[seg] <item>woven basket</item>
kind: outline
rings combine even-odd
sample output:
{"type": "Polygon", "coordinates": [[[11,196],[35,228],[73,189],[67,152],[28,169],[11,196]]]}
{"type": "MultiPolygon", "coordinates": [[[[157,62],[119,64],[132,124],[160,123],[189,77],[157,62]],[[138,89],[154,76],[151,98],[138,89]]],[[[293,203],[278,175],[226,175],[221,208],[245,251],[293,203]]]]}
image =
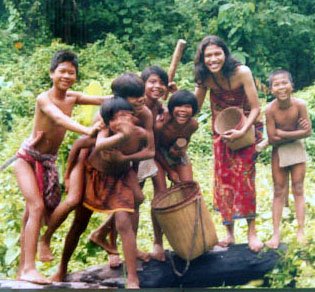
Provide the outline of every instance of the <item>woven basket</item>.
{"type": "MultiPolygon", "coordinates": [[[[237,107],[229,107],[220,112],[216,118],[214,124],[214,128],[217,133],[221,135],[225,132],[232,129],[237,129],[237,130],[241,129],[247,119],[242,110],[237,107]]],[[[228,142],[226,143],[229,148],[233,150],[237,150],[251,145],[255,143],[255,129],[253,124],[246,133],[241,137],[232,142],[228,142]]]]}
{"type": "Polygon", "coordinates": [[[199,185],[195,182],[178,183],[175,187],[170,188],[165,194],[158,198],[153,200],[152,207],[157,220],[175,253],[182,258],[186,260],[191,260],[201,255],[215,245],[217,241],[216,231],[209,212],[201,195],[199,185]]]}

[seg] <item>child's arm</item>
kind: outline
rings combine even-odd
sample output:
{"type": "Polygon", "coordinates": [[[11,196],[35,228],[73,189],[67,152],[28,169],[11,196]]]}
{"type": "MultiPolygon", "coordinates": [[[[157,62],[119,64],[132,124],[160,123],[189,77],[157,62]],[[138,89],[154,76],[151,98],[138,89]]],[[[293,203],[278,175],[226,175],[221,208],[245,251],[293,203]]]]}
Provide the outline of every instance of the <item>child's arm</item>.
{"type": "Polygon", "coordinates": [[[298,121],[297,129],[293,131],[286,131],[279,129],[277,129],[277,135],[281,138],[287,140],[293,140],[302,139],[310,136],[312,132],[311,123],[310,119],[308,115],[305,102],[301,100],[297,100],[297,104],[299,111],[299,115],[300,117],[298,121]]]}
{"type": "Polygon", "coordinates": [[[120,131],[114,134],[115,135],[108,136],[108,129],[104,129],[99,132],[96,142],[95,147],[95,151],[111,150],[112,148],[120,145],[127,140],[131,133],[129,127],[130,129],[130,125],[129,123],[127,124],[126,122],[126,125],[121,125],[120,131]]]}
{"type": "Polygon", "coordinates": [[[148,112],[148,115],[146,116],[145,127],[147,139],[147,145],[142,149],[140,151],[133,154],[127,155],[123,155],[123,160],[126,161],[132,161],[136,162],[152,158],[155,156],[155,147],[153,129],[153,118],[151,112],[148,112]]]}
{"type": "Polygon", "coordinates": [[[85,105],[101,105],[104,101],[108,101],[112,99],[113,97],[112,95],[104,96],[90,96],[79,92],[75,92],[74,94],[76,95],[76,104],[85,105]]]}
{"type": "Polygon", "coordinates": [[[276,127],[275,122],[274,115],[273,117],[272,108],[270,104],[266,109],[266,126],[268,138],[269,143],[273,145],[275,145],[283,143],[282,139],[278,136],[276,127]]]}
{"type": "Polygon", "coordinates": [[[61,126],[68,130],[81,134],[85,134],[86,135],[91,136],[100,129],[101,123],[97,123],[95,124],[91,127],[86,127],[78,123],[65,114],[52,102],[45,96],[41,96],[37,99],[37,103],[39,108],[43,113],[49,117],[59,126],[61,126]]]}
{"type": "Polygon", "coordinates": [[[77,161],[77,159],[82,148],[88,148],[94,145],[96,140],[97,139],[85,136],[76,140],[73,145],[69,153],[67,161],[67,167],[65,172],[64,181],[65,179],[65,184],[68,185],[68,181],[72,170],[77,161]]]}

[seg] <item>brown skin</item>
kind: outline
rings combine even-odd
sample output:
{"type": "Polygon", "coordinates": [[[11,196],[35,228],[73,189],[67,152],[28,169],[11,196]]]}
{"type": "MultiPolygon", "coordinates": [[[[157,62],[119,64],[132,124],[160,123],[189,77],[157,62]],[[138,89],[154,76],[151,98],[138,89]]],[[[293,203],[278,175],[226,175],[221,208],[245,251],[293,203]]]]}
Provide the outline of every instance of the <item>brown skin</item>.
{"type": "MultiPolygon", "coordinates": [[[[170,166],[160,150],[161,148],[168,149],[171,154],[176,157],[181,157],[185,156],[191,136],[198,128],[198,124],[196,120],[192,118],[192,110],[190,105],[188,112],[185,108],[182,110],[188,114],[184,120],[176,118],[177,109],[183,107],[175,107],[174,112],[172,117],[168,116],[162,121],[157,122],[155,134],[156,140],[156,163],[159,171],[154,179],[154,197],[158,197],[167,191],[166,174],[173,183],[177,183],[187,181],[192,181],[193,179],[192,165],[190,164],[185,165],[181,164],[174,166],[170,166]],[[178,149],[174,149],[174,144],[178,138],[184,138],[187,140],[187,144],[184,148],[178,149]]],[[[162,237],[163,233],[155,217],[153,211],[151,214],[154,232],[154,241],[153,250],[151,254],[152,258],[161,261],[165,260],[162,237]]]]}
{"type": "Polygon", "coordinates": [[[67,195],[64,201],[60,203],[51,215],[48,223],[47,230],[41,238],[38,245],[39,259],[44,262],[53,260],[54,257],[50,249],[50,244],[52,236],[54,233],[65,220],[70,212],[75,209],[80,202],[83,194],[84,178],[84,162],[86,159],[89,152],[87,148],[94,147],[96,139],[86,136],[84,136],[75,141],[68,156],[67,167],[65,174],[65,186],[67,195]]]}
{"type": "MultiPolygon", "coordinates": [[[[222,136],[223,140],[232,142],[237,139],[243,136],[253,124],[259,115],[260,111],[258,96],[253,77],[249,68],[245,65],[241,65],[236,68],[234,73],[229,80],[225,78],[222,72],[222,68],[225,61],[225,56],[222,48],[215,45],[209,45],[204,52],[204,62],[206,66],[212,73],[222,88],[227,90],[231,89],[232,90],[242,87],[244,88],[250,108],[250,112],[242,128],[238,130],[234,129],[225,132],[222,136]]],[[[256,234],[255,220],[252,219],[247,220],[248,226],[248,241],[249,247],[252,251],[257,252],[261,250],[263,246],[263,244],[258,238],[256,234]]],[[[208,78],[203,86],[195,88],[195,94],[198,100],[199,110],[202,106],[208,89],[218,89],[218,87],[210,74],[208,78]]],[[[234,224],[230,225],[226,225],[227,231],[227,237],[218,244],[222,246],[227,246],[235,242],[234,231],[234,224]]]]}
{"type": "Polygon", "coordinates": [[[267,106],[266,112],[267,130],[269,142],[273,145],[272,158],[272,172],[274,187],[274,196],[272,209],[273,213],[273,237],[265,244],[271,248],[278,248],[280,241],[280,225],[287,187],[289,183],[289,174],[291,178],[292,191],[294,196],[297,221],[298,225],[297,235],[297,239],[300,243],[304,243],[304,222],[305,216],[304,187],[303,187],[306,168],[306,163],[301,163],[283,168],[279,168],[279,163],[278,146],[285,143],[310,136],[312,132],[310,120],[307,111],[306,105],[304,101],[291,97],[292,86],[287,76],[276,75],[272,88],[272,92],[277,98],[267,106]]]}
{"type": "MultiPolygon", "coordinates": [[[[147,140],[147,134],[145,130],[139,127],[133,126],[127,116],[123,114],[117,115],[123,111],[116,113],[114,118],[110,123],[110,128],[112,132],[108,137],[108,130],[101,130],[98,135],[94,150],[91,153],[88,158],[89,163],[95,168],[110,175],[115,175],[125,173],[129,168],[129,161],[121,160],[116,157],[112,159],[108,160],[108,152],[115,148],[116,150],[120,151],[125,155],[131,155],[139,150],[143,142],[147,140]]],[[[127,288],[139,288],[139,282],[136,270],[136,240],[133,228],[131,214],[123,211],[115,212],[115,223],[117,231],[121,235],[126,264],[128,272],[127,281],[127,288]]],[[[80,205],[76,210],[75,218],[72,226],[67,236],[60,266],[57,273],[53,276],[52,280],[60,281],[64,278],[67,272],[67,266],[71,256],[77,245],[80,236],[86,228],[92,212],[80,205]]]]}
{"type": "MultiPolygon", "coordinates": [[[[146,146],[136,153],[126,155],[121,152],[123,151],[111,150],[112,155],[114,153],[116,158],[120,160],[137,162],[154,157],[155,151],[153,131],[153,118],[151,113],[147,106],[144,105],[144,97],[131,98],[131,97],[126,100],[134,107],[135,113],[135,124],[146,130],[147,136],[147,141],[146,146]]],[[[89,235],[91,241],[103,248],[109,253],[110,266],[115,267],[120,266],[121,260],[116,256],[110,256],[113,255],[117,255],[117,247],[116,238],[110,239],[111,243],[109,246],[106,237],[113,228],[113,216],[110,216],[110,218],[89,235]]],[[[130,171],[128,174],[128,184],[131,185],[135,195],[135,211],[133,215],[133,224],[136,235],[137,233],[139,218],[139,208],[144,199],[143,194],[138,182],[136,171],[130,171]]],[[[137,258],[146,261],[150,260],[150,255],[137,249],[137,258]]]]}
{"type": "MultiPolygon", "coordinates": [[[[53,83],[52,88],[37,97],[36,102],[33,131],[32,129],[31,139],[36,139],[38,133],[42,133],[41,138],[33,148],[44,154],[56,154],[67,130],[73,131],[82,134],[91,135],[99,129],[99,123],[89,128],[81,125],[70,118],[73,109],[76,104],[100,104],[107,98],[103,97],[89,97],[80,93],[67,91],[76,80],[76,71],[74,66],[69,62],[59,63],[55,71],[49,73],[53,83]]],[[[31,166],[27,162],[22,159],[18,159],[14,165],[15,173],[19,187],[23,195],[26,200],[26,204],[21,235],[21,257],[18,275],[18,279],[35,283],[46,284],[51,283],[36,270],[35,263],[35,257],[37,249],[37,242],[42,220],[47,212],[44,205],[42,195],[39,191],[34,172],[31,166]]]]}

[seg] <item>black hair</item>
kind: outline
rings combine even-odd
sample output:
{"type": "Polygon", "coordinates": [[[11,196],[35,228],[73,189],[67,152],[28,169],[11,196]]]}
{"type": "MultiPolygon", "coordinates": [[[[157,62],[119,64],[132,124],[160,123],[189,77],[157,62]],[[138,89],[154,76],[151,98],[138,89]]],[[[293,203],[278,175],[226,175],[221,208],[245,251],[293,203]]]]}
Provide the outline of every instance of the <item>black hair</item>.
{"type": "Polygon", "coordinates": [[[75,68],[76,70],[76,74],[78,74],[79,67],[78,62],[78,58],[76,54],[71,51],[67,50],[58,50],[51,59],[50,72],[54,72],[60,63],[66,62],[70,62],[75,68]]]}
{"type": "Polygon", "coordinates": [[[108,126],[110,121],[111,121],[117,112],[122,111],[128,111],[133,112],[133,109],[131,105],[124,99],[120,97],[115,97],[117,98],[112,99],[109,101],[105,101],[101,106],[100,110],[100,114],[105,124],[108,126]]]}
{"type": "Polygon", "coordinates": [[[187,90],[177,90],[170,98],[168,104],[168,109],[170,114],[173,115],[174,108],[177,106],[185,105],[187,104],[191,105],[193,112],[193,116],[197,113],[198,109],[198,104],[196,96],[191,92],[187,90]]]}
{"type": "Polygon", "coordinates": [[[219,47],[223,50],[225,56],[225,60],[224,64],[222,68],[222,72],[223,76],[229,80],[232,75],[233,75],[235,70],[237,66],[241,65],[241,63],[232,57],[230,51],[227,46],[222,39],[215,35],[211,35],[206,37],[199,43],[198,47],[194,62],[195,68],[195,82],[200,85],[203,85],[209,75],[213,77],[213,75],[206,66],[204,62],[204,52],[206,48],[210,45],[215,45],[219,47]]]}
{"type": "Polygon", "coordinates": [[[280,75],[283,74],[287,75],[290,82],[293,88],[294,86],[294,84],[292,76],[290,72],[286,70],[282,69],[280,69],[273,71],[269,76],[268,81],[269,85],[269,89],[271,89],[273,83],[273,79],[276,75],[280,75]]]}
{"type": "Polygon", "coordinates": [[[144,96],[144,92],[145,88],[143,80],[137,75],[133,73],[124,73],[113,81],[111,85],[112,93],[113,91],[114,96],[118,96],[122,98],[126,99],[129,97],[140,97],[144,96]]]}
{"type": "Polygon", "coordinates": [[[144,82],[146,82],[152,74],[154,74],[158,76],[162,81],[165,86],[169,86],[168,85],[169,82],[167,73],[160,67],[155,65],[148,67],[143,70],[141,74],[141,77],[144,82]]]}

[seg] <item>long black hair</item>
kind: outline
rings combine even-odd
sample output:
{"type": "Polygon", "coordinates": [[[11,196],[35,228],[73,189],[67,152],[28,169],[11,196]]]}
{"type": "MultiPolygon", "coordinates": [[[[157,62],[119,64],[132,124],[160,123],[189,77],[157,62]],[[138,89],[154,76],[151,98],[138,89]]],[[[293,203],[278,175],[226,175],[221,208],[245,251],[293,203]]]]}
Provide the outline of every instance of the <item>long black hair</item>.
{"type": "Polygon", "coordinates": [[[235,70],[237,66],[241,65],[241,63],[232,57],[231,53],[227,46],[222,39],[215,35],[206,36],[206,37],[199,43],[194,62],[195,68],[195,82],[199,85],[203,85],[206,80],[209,76],[209,75],[213,77],[214,81],[215,81],[214,75],[209,71],[204,62],[204,52],[206,48],[210,45],[215,45],[221,48],[225,55],[225,60],[224,64],[222,68],[222,73],[225,78],[229,81],[235,70]]]}

